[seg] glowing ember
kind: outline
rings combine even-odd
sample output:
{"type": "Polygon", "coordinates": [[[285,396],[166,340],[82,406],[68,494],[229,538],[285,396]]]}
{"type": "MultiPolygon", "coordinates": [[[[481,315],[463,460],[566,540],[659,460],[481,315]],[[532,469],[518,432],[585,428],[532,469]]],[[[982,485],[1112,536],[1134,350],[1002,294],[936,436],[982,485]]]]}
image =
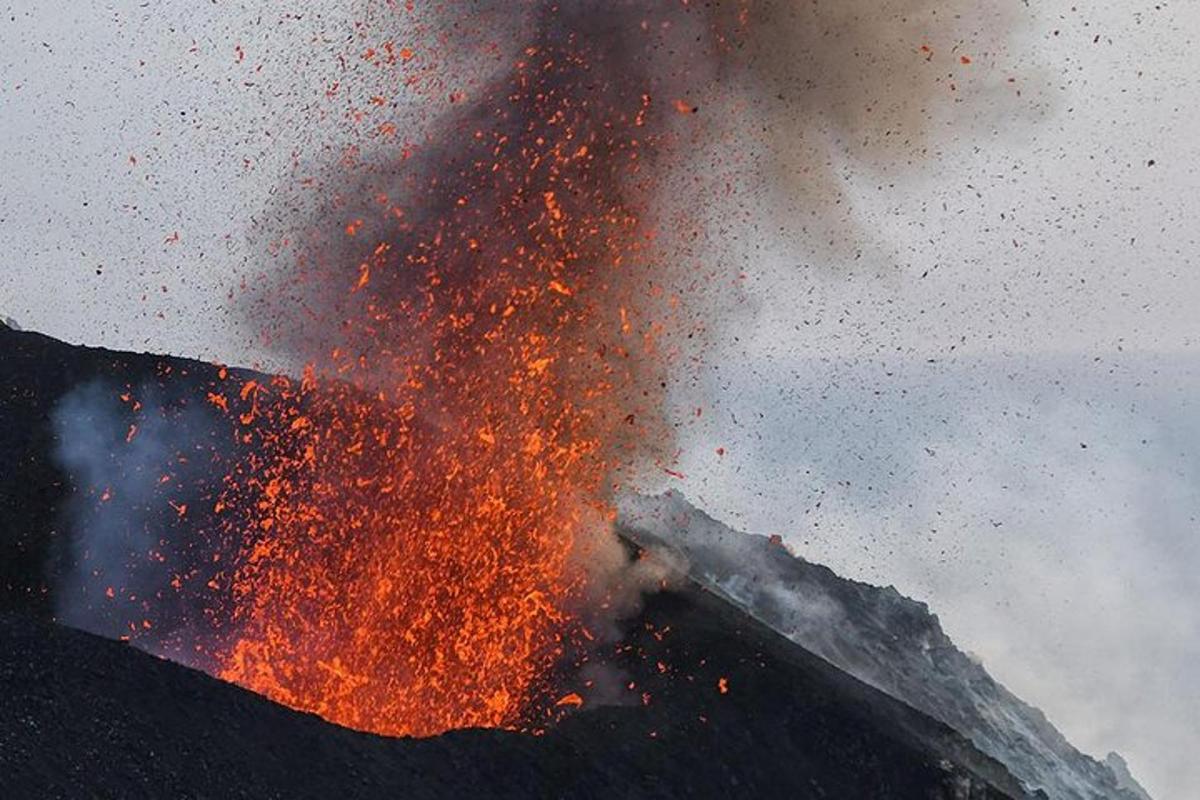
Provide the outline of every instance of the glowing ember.
{"type": "Polygon", "coordinates": [[[604,500],[618,475],[658,439],[658,377],[650,375],[658,323],[668,305],[649,249],[650,231],[638,216],[643,166],[658,143],[647,132],[647,118],[657,112],[647,89],[606,63],[608,42],[555,26],[524,51],[509,77],[487,91],[456,122],[453,137],[400,180],[404,197],[366,189],[350,219],[336,223],[348,241],[366,249],[349,261],[317,255],[303,264],[302,279],[339,290],[344,318],[331,354],[300,383],[247,384],[209,400],[237,417],[252,453],[230,473],[218,505],[227,537],[243,543],[227,580],[234,609],[220,653],[220,676],[350,727],[392,734],[430,734],[462,726],[522,726],[547,709],[583,703],[574,693],[557,701],[539,681],[573,649],[573,604],[585,579],[572,556],[589,528],[606,518],[604,500]]]}

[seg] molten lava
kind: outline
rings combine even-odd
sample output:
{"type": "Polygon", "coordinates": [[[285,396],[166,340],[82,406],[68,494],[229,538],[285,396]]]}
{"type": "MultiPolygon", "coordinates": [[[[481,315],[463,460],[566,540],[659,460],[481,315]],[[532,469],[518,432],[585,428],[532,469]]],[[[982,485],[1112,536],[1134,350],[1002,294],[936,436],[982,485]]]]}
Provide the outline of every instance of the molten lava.
{"type": "Polygon", "coordinates": [[[233,599],[218,657],[221,677],[349,727],[383,733],[424,735],[465,726],[526,726],[555,704],[543,679],[558,662],[573,655],[581,622],[572,609],[587,577],[574,555],[607,516],[605,501],[614,483],[661,437],[655,339],[672,306],[654,258],[652,229],[640,210],[650,189],[643,176],[659,142],[648,132],[650,115],[673,112],[669,97],[656,104],[646,86],[622,71],[607,37],[583,38],[567,23],[554,22],[522,54],[510,73],[456,115],[449,137],[402,175],[390,192],[375,186],[345,204],[351,216],[338,224],[354,260],[319,254],[302,262],[298,279],[337,293],[337,341],[300,382],[247,383],[213,400],[237,419],[248,454],[230,472],[217,507],[227,541],[241,542],[232,564],[218,581],[233,599]]]}

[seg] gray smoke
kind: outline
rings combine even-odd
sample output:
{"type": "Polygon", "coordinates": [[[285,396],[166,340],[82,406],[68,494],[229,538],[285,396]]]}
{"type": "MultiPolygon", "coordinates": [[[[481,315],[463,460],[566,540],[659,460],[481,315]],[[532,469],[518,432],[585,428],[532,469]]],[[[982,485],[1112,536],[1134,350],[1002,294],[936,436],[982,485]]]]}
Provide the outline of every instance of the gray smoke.
{"type": "Polygon", "coordinates": [[[198,651],[196,633],[204,623],[199,596],[212,573],[211,554],[191,520],[208,512],[199,505],[211,502],[213,484],[221,472],[215,470],[214,415],[208,410],[170,401],[151,383],[129,391],[103,379],[80,386],[62,399],[52,414],[57,440],[55,458],[75,489],[63,512],[64,537],[52,565],[57,615],[62,622],[106,637],[130,639],[144,649],[199,667],[204,661],[198,651]]]}

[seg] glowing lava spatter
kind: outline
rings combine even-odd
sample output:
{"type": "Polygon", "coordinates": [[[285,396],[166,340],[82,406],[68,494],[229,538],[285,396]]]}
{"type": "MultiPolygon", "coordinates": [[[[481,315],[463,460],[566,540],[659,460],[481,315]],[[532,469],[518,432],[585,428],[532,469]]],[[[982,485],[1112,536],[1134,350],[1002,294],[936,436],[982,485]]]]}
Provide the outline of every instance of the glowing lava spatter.
{"type": "Polygon", "coordinates": [[[483,93],[450,127],[456,132],[413,167],[400,198],[380,192],[359,200],[375,218],[346,220],[345,235],[366,247],[354,263],[306,264],[328,286],[340,285],[342,320],[332,357],[298,383],[246,384],[227,401],[252,452],[230,474],[218,505],[228,537],[243,542],[226,579],[234,606],[219,655],[221,677],[349,727],[390,734],[429,734],[464,726],[522,726],[532,717],[542,676],[572,649],[573,602],[586,577],[573,557],[588,526],[603,518],[610,484],[661,435],[655,329],[670,312],[642,208],[645,167],[657,144],[646,121],[659,112],[646,87],[620,69],[609,38],[585,38],[557,22],[523,52],[509,76],[483,93]]]}

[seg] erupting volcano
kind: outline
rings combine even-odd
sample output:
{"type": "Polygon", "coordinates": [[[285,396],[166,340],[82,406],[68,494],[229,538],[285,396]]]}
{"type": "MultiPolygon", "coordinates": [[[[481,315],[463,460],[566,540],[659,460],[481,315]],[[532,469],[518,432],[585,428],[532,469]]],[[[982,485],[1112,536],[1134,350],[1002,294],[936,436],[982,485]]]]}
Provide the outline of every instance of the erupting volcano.
{"type": "Polygon", "coordinates": [[[591,594],[589,614],[604,616],[604,576],[588,573],[598,548],[611,547],[609,498],[640,466],[667,453],[668,435],[661,418],[665,335],[681,302],[670,290],[672,264],[657,246],[651,199],[658,189],[654,167],[668,155],[681,101],[664,94],[680,80],[650,67],[685,68],[662,50],[728,46],[719,26],[683,7],[617,3],[604,13],[585,3],[538,10],[534,35],[510,67],[468,102],[452,103],[433,143],[382,166],[351,168],[351,189],[329,199],[325,230],[316,230],[268,293],[252,296],[253,319],[272,321],[268,335],[307,365],[303,380],[246,381],[210,393],[209,402],[235,419],[241,452],[214,503],[219,573],[202,581],[213,596],[203,601],[214,635],[200,641],[221,677],[335,722],[378,733],[427,735],[458,727],[535,726],[580,696],[547,680],[557,664],[585,659],[590,632],[581,595],[591,594]]]}
{"type": "MultiPolygon", "coordinates": [[[[1021,198],[1035,173],[999,144],[1001,120],[1033,124],[1052,106],[1027,55],[1014,53],[1035,24],[1054,25],[1043,39],[1071,37],[1069,18],[1015,3],[925,0],[399,0],[282,4],[278,9],[174,1],[136,8],[27,9],[5,21],[29,46],[0,92],[20,151],[43,154],[43,166],[0,193],[0,235],[14,218],[19,284],[47,294],[45,252],[78,252],[69,303],[94,304],[69,325],[54,327],[53,303],[0,300],[0,310],[68,338],[164,355],[98,350],[19,330],[0,314],[0,797],[875,797],[973,800],[1148,800],[1115,754],[1101,763],[1078,749],[950,639],[1036,606],[1050,569],[1014,571],[1020,587],[1006,595],[990,573],[956,572],[1018,557],[1024,532],[1068,514],[1011,507],[1042,494],[1040,469],[1100,485],[1114,441],[1074,419],[1038,448],[1031,425],[1062,397],[1058,379],[1013,405],[1020,366],[983,357],[1029,337],[1010,332],[1040,307],[1023,299],[1079,280],[1026,253],[1080,221],[1083,205],[1052,197],[1054,222],[1040,229],[1021,198]],[[114,56],[112,107],[66,99],[97,72],[84,19],[98,15],[154,52],[114,56]],[[900,593],[930,586],[944,619],[900,593]],[[88,153],[118,160],[89,175],[88,153]]],[[[1046,648],[979,629],[957,640],[1048,665],[1046,648]]],[[[1118,376],[1118,359],[1061,373],[1088,382],[1118,376]]]]}

